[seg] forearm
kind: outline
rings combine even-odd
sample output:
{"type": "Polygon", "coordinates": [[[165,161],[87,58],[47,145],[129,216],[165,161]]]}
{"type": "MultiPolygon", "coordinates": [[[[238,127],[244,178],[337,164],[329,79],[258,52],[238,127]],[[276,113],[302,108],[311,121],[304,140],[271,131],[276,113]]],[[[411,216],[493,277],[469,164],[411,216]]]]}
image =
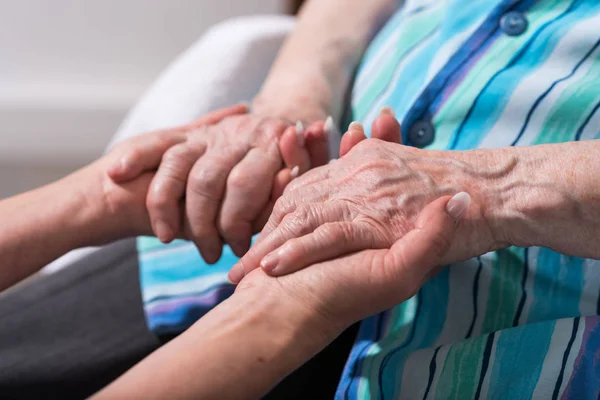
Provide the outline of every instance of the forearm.
{"type": "Polygon", "coordinates": [[[0,201],[0,287],[0,291],[34,273],[53,260],[73,249],[86,246],[102,244],[142,232],[138,227],[148,225],[140,222],[139,212],[107,206],[112,198],[123,197],[120,192],[127,193],[127,188],[120,188],[101,174],[102,168],[93,164],[47,186],[0,201]]]}
{"type": "Polygon", "coordinates": [[[308,121],[321,119],[330,114],[337,119],[340,115],[344,96],[362,54],[374,34],[400,4],[400,0],[310,0],[301,10],[296,28],[282,48],[254,104],[256,111],[308,121]]]}
{"type": "Polygon", "coordinates": [[[286,300],[285,296],[258,287],[242,292],[238,291],[230,298],[202,318],[187,331],[151,355],[96,396],[97,399],[130,398],[159,399],[236,399],[259,398],[280,380],[307,360],[326,345],[334,336],[329,337],[309,328],[314,325],[314,317],[286,300]]]}
{"type": "Polygon", "coordinates": [[[577,142],[506,149],[514,167],[504,182],[501,203],[501,226],[497,228],[499,240],[508,244],[523,246],[542,246],[573,256],[595,258],[600,258],[600,247],[597,242],[600,235],[600,189],[597,178],[600,173],[600,141],[577,142]]]}
{"type": "Polygon", "coordinates": [[[35,272],[42,266],[73,248],[78,247],[89,232],[85,231],[86,220],[90,219],[93,211],[86,208],[84,197],[77,192],[67,190],[67,185],[62,180],[44,187],[4,200],[0,202],[0,256],[0,290],[4,289],[35,272]]]}

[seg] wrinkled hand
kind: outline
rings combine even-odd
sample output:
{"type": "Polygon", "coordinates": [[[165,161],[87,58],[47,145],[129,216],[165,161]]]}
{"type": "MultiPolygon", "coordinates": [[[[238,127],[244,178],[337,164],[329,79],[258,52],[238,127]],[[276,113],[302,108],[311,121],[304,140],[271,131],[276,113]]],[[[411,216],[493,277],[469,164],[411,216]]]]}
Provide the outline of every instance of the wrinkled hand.
{"type": "Polygon", "coordinates": [[[249,246],[252,234],[263,227],[277,198],[292,179],[315,165],[322,165],[328,161],[327,128],[322,121],[314,123],[305,130],[302,124],[292,125],[278,119],[269,119],[248,114],[246,106],[237,106],[216,112],[189,125],[164,132],[151,141],[134,138],[140,143],[124,143],[120,165],[109,173],[119,183],[139,176],[144,171],[157,170],[148,191],[146,204],[153,230],[159,239],[166,243],[177,237],[192,239],[207,262],[216,262],[220,257],[223,238],[237,255],[243,255],[249,246]]]}
{"type": "Polygon", "coordinates": [[[307,309],[307,314],[317,316],[308,334],[315,335],[315,331],[324,336],[326,341],[330,341],[349,325],[368,316],[392,307],[412,297],[422,285],[438,271],[438,267],[456,238],[456,233],[471,201],[468,194],[462,193],[451,198],[446,196],[434,201],[423,209],[416,220],[414,227],[388,248],[376,250],[366,250],[332,260],[315,264],[295,273],[275,278],[269,277],[259,269],[252,272],[237,286],[236,293],[247,290],[257,290],[263,292],[275,290],[282,299],[291,299],[307,309]]]}
{"type": "Polygon", "coordinates": [[[248,110],[246,105],[237,105],[209,113],[189,125],[150,133],[134,137],[120,143],[105,155],[82,170],[78,175],[89,182],[80,186],[88,188],[84,194],[92,205],[101,201],[104,219],[118,225],[119,236],[109,238],[110,241],[126,237],[138,235],[152,235],[152,228],[146,206],[146,197],[155,172],[160,163],[163,154],[171,147],[184,141],[193,130],[200,126],[217,123],[229,116],[245,114],[248,110]]]}
{"type": "Polygon", "coordinates": [[[312,264],[366,249],[388,248],[413,228],[416,216],[431,201],[442,196],[467,191],[474,197],[474,204],[459,233],[461,238],[453,247],[444,261],[449,262],[462,260],[484,253],[498,247],[486,219],[486,207],[478,186],[491,172],[483,168],[482,158],[474,152],[441,152],[421,150],[379,140],[362,140],[344,157],[326,166],[313,170],[291,183],[276,204],[269,220],[255,246],[233,267],[228,278],[236,284],[249,272],[260,265],[267,273],[276,276],[293,272],[312,264]]]}

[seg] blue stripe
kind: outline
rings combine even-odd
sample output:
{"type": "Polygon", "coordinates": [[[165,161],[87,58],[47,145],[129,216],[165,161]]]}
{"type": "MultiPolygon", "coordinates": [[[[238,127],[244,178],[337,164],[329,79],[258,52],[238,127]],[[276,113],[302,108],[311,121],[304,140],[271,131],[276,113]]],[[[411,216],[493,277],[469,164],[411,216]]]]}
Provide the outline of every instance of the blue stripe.
{"type": "Polygon", "coordinates": [[[444,23],[438,32],[436,40],[433,41],[418,54],[402,72],[402,77],[388,97],[385,103],[395,106],[397,114],[400,118],[406,114],[408,109],[411,105],[409,98],[419,91],[424,84],[431,64],[440,49],[448,42],[458,35],[466,31],[470,28],[493,8],[494,4],[491,2],[471,2],[466,5],[461,1],[454,1],[448,7],[446,11],[446,15],[451,15],[453,18],[445,18],[444,23]]]}
{"type": "Polygon", "coordinates": [[[503,330],[497,333],[495,357],[490,377],[490,382],[510,382],[510,385],[491,385],[488,395],[490,399],[502,400],[519,398],[528,399],[532,398],[542,370],[545,358],[548,352],[554,331],[555,321],[548,321],[543,323],[503,330]]]}
{"type": "Polygon", "coordinates": [[[531,324],[536,322],[580,316],[579,304],[583,283],[583,259],[562,255],[546,248],[539,248],[532,285],[532,299],[526,323],[531,324]]]}
{"type": "Polygon", "coordinates": [[[360,328],[344,369],[335,396],[336,399],[347,399],[356,398],[358,379],[354,379],[360,375],[360,370],[365,353],[373,342],[379,338],[376,335],[379,324],[379,320],[383,318],[385,314],[381,313],[365,319],[361,323],[360,328]]]}
{"type": "Polygon", "coordinates": [[[396,380],[397,376],[402,376],[404,369],[405,355],[415,349],[428,347],[434,344],[442,331],[446,321],[449,292],[449,282],[450,272],[449,268],[445,268],[434,278],[426,283],[417,294],[418,307],[409,336],[401,345],[394,348],[385,355],[382,361],[379,372],[379,388],[380,394],[386,393],[395,399],[401,388],[401,381],[396,380]],[[423,310],[434,310],[438,312],[423,312],[423,310]]]}
{"type": "MultiPolygon", "coordinates": [[[[475,32],[450,59],[443,68],[429,84],[419,97],[405,117],[401,126],[408,127],[412,126],[414,122],[428,115],[430,106],[434,103],[436,99],[443,91],[446,86],[451,82],[451,78],[466,64],[479,53],[480,48],[486,44],[498,30],[499,25],[498,22],[501,16],[508,11],[514,8],[525,9],[533,4],[534,0],[524,0],[516,3],[519,7],[514,7],[516,2],[510,1],[505,1],[500,3],[491,11],[486,19],[475,32]]],[[[405,128],[403,137],[404,143],[408,143],[407,131],[405,128]]],[[[487,4],[491,5],[494,3],[490,2],[487,4]]]]}
{"type": "Polygon", "coordinates": [[[569,19],[565,18],[576,7],[576,2],[572,2],[563,13],[556,18],[545,23],[534,33],[524,45],[511,59],[506,66],[496,72],[477,95],[458,129],[454,132],[450,147],[452,149],[467,149],[476,148],[484,137],[480,132],[488,132],[497,121],[509,100],[518,83],[537,67],[543,65],[562,36],[558,34],[558,30],[562,28],[566,29],[576,22],[575,17],[569,19]]]}

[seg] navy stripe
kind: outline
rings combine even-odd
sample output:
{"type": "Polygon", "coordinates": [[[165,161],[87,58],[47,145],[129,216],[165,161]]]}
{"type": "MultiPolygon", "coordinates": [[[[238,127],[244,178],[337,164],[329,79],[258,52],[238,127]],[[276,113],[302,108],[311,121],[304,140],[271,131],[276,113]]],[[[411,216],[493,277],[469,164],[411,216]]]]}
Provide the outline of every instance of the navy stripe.
{"type": "Polygon", "coordinates": [[[488,335],[482,361],[481,370],[478,384],[476,392],[474,398],[477,399],[480,397],[483,384],[487,371],[491,355],[491,351],[492,349],[495,336],[496,332],[493,332],[488,335]]]}
{"type": "MultiPolygon", "coordinates": [[[[452,81],[452,77],[458,72],[474,57],[479,53],[481,47],[486,45],[497,33],[499,29],[499,21],[502,15],[511,10],[525,10],[536,2],[533,0],[524,0],[518,1],[512,0],[510,1],[504,1],[495,8],[481,25],[450,59],[443,68],[430,83],[415,102],[403,120],[401,125],[405,127],[410,127],[417,120],[424,117],[428,114],[428,110],[435,101],[447,86],[452,81]]],[[[408,138],[408,128],[403,131],[403,143],[409,143],[408,138]]]]}
{"type": "Polygon", "coordinates": [[[600,315],[600,292],[599,292],[597,300],[597,302],[596,315],[600,315]]]}
{"type": "Polygon", "coordinates": [[[473,317],[469,328],[465,338],[470,338],[472,334],[474,327],[476,321],[478,316],[478,289],[480,277],[483,265],[480,257],[477,257],[478,263],[478,268],[474,278],[472,293],[473,305],[473,317]]]}
{"type": "Polygon", "coordinates": [[[600,103],[599,101],[594,107],[591,113],[589,114],[584,122],[577,131],[576,135],[575,136],[575,141],[579,141],[584,130],[594,115],[598,110],[600,107],[600,103]]]}
{"type": "Polygon", "coordinates": [[[430,363],[429,368],[429,375],[427,387],[422,400],[426,400],[430,391],[435,374],[437,366],[436,365],[436,358],[441,346],[438,346],[435,350],[430,363]]]}
{"type": "Polygon", "coordinates": [[[383,385],[383,374],[385,369],[387,365],[390,360],[397,352],[406,347],[411,343],[414,338],[416,329],[417,322],[421,312],[421,292],[419,291],[416,296],[417,296],[417,307],[415,315],[409,334],[408,338],[404,342],[404,343],[385,355],[380,367],[378,376],[379,390],[379,398],[382,399],[384,398],[383,385]]]}
{"type": "Polygon", "coordinates": [[[510,146],[515,146],[520,139],[524,133],[528,125],[533,114],[539,105],[559,83],[565,81],[574,76],[576,72],[581,66],[591,55],[597,49],[600,44],[600,40],[598,40],[590,50],[586,54],[576,65],[570,74],[553,82],[551,86],[537,98],[527,115],[524,123],[521,129],[516,138],[510,146]]]}
{"type": "Polygon", "coordinates": [[[521,284],[521,290],[522,292],[521,297],[513,322],[513,327],[518,326],[519,320],[521,316],[527,296],[527,293],[525,287],[528,275],[528,256],[529,248],[524,248],[524,260],[522,265],[523,269],[523,272],[521,284]]]}
{"type": "Polygon", "coordinates": [[[573,344],[577,334],[579,323],[580,318],[574,318],[572,332],[570,339],[563,355],[562,366],[557,380],[555,386],[552,398],[554,400],[556,400],[558,397],[560,389],[564,376],[564,372],[569,355],[573,344]]]}
{"type": "Polygon", "coordinates": [[[513,66],[524,56],[526,52],[541,33],[550,25],[571,11],[575,2],[574,2],[559,16],[552,20],[548,21],[538,28],[538,30],[532,35],[528,41],[512,58],[505,67],[495,73],[477,95],[461,123],[461,124],[455,133],[449,149],[453,149],[457,146],[458,140],[463,129],[473,112],[479,100],[497,77],[513,66]]]}

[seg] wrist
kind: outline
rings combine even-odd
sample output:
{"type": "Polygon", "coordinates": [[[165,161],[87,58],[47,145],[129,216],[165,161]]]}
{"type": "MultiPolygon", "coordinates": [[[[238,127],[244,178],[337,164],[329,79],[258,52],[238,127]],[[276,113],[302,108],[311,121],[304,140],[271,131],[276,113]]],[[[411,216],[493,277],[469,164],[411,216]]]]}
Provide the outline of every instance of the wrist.
{"type": "Polygon", "coordinates": [[[490,250],[514,246],[522,247],[537,246],[545,246],[544,234],[540,222],[551,218],[551,214],[568,199],[553,187],[554,177],[540,172],[544,159],[531,154],[532,147],[506,147],[508,148],[476,150],[467,152],[471,161],[470,168],[471,186],[481,205],[482,220],[489,231],[493,241],[490,250]]]}
{"type": "Polygon", "coordinates": [[[107,174],[103,159],[101,159],[65,178],[65,180],[69,186],[75,188],[74,192],[85,207],[85,211],[80,219],[80,225],[85,226],[85,231],[89,233],[81,238],[85,241],[84,246],[95,245],[100,245],[128,237],[140,235],[152,234],[145,206],[145,196],[139,196],[138,193],[146,193],[148,189],[144,185],[148,186],[151,178],[144,176],[137,178],[133,181],[122,184],[116,184],[107,174]]]}
{"type": "Polygon", "coordinates": [[[286,286],[281,284],[278,278],[269,277],[260,268],[253,271],[241,281],[231,299],[241,304],[252,304],[257,317],[267,319],[270,324],[274,324],[273,329],[288,334],[283,336],[288,339],[281,343],[283,351],[287,347],[293,347],[297,357],[303,362],[332,341],[345,329],[345,325],[337,324],[318,311],[318,307],[311,304],[312,298],[300,298],[285,290],[286,286]]]}
{"type": "Polygon", "coordinates": [[[290,90],[290,94],[273,94],[268,91],[262,91],[252,100],[252,113],[262,117],[276,118],[280,118],[292,123],[299,121],[309,123],[320,120],[324,120],[332,113],[328,100],[321,100],[316,96],[306,95],[296,91],[290,90]],[[281,101],[282,96],[286,101],[281,101]]]}

